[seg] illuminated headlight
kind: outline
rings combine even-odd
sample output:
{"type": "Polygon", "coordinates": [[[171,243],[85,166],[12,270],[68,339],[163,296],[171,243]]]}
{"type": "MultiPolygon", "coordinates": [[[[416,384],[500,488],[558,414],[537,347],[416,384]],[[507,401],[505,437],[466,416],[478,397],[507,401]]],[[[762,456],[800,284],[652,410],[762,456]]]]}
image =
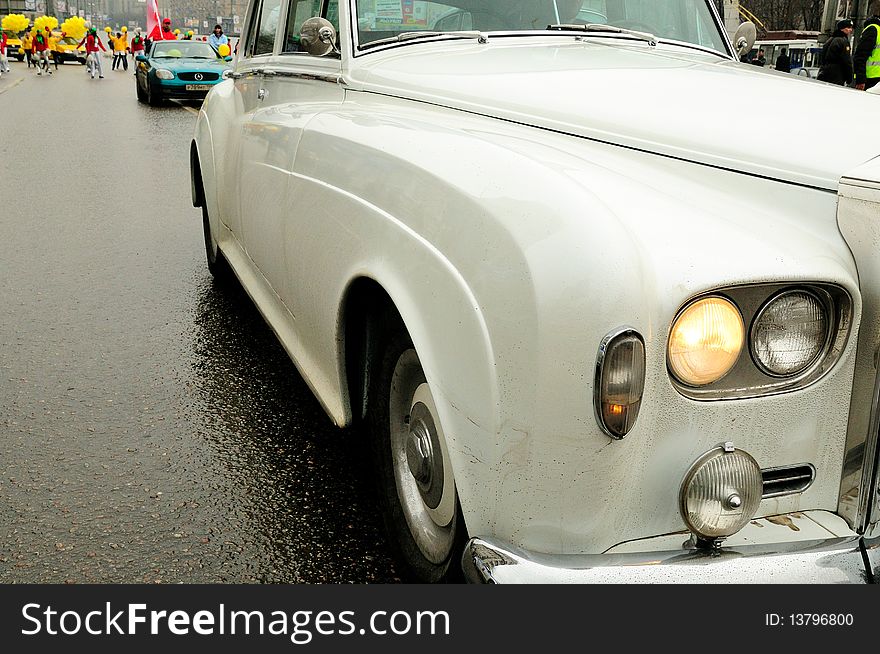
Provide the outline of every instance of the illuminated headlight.
{"type": "Polygon", "coordinates": [[[610,334],[603,339],[598,352],[594,395],[596,416],[599,423],[605,433],[615,439],[621,439],[632,429],[638,415],[644,389],[645,373],[645,350],[643,340],[637,332],[631,329],[624,329],[610,334]]]}
{"type": "Polygon", "coordinates": [[[680,492],[680,512],[688,528],[704,541],[713,541],[735,534],[754,517],[762,498],[763,485],[760,467],[752,456],[742,450],[735,449],[732,443],[726,443],[702,455],[692,466],[684,478],[680,492]]]}
{"type": "Polygon", "coordinates": [[[174,74],[169,70],[159,68],[155,70],[157,79],[170,80],[174,79],[174,74]]]}
{"type": "Polygon", "coordinates": [[[717,381],[729,372],[739,358],[744,342],[745,333],[743,321],[740,312],[732,302],[723,297],[709,297],[694,302],[686,307],[675,320],[670,333],[667,351],[668,365],[673,375],[682,383],[692,386],[701,386],[717,381]]]}
{"type": "Polygon", "coordinates": [[[804,371],[817,359],[825,347],[829,334],[829,320],[823,303],[812,293],[801,290],[782,292],[766,303],[758,313],[752,327],[751,342],[753,357],[762,371],[775,376],[792,376],[804,371]]]}

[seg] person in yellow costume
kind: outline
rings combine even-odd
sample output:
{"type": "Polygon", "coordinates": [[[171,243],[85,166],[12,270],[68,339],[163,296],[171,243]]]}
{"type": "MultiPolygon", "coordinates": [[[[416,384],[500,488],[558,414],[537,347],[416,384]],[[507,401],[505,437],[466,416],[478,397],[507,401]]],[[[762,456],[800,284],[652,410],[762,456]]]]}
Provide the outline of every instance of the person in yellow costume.
{"type": "Polygon", "coordinates": [[[127,56],[128,50],[128,45],[127,34],[117,31],[115,37],[109,36],[113,49],[113,62],[111,68],[112,70],[123,69],[127,72],[128,66],[127,56]]]}
{"type": "Polygon", "coordinates": [[[33,60],[33,30],[28,30],[22,38],[22,48],[24,51],[29,69],[33,64],[36,68],[36,64],[33,60]]]}
{"type": "Polygon", "coordinates": [[[51,54],[52,61],[54,62],[55,70],[57,71],[59,66],[59,62],[62,56],[61,51],[58,46],[60,39],[55,33],[50,31],[48,41],[49,50],[51,54]]]}

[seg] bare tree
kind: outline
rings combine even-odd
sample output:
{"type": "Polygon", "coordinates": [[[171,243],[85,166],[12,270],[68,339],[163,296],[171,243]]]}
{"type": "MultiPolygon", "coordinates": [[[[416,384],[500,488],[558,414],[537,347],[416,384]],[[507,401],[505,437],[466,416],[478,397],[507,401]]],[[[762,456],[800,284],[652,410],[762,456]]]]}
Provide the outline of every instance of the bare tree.
{"type": "MultiPolygon", "coordinates": [[[[792,30],[796,29],[819,30],[823,11],[826,0],[746,0],[739,3],[751,12],[762,22],[766,30],[792,30]]],[[[850,4],[846,2],[841,4],[850,4]]]]}

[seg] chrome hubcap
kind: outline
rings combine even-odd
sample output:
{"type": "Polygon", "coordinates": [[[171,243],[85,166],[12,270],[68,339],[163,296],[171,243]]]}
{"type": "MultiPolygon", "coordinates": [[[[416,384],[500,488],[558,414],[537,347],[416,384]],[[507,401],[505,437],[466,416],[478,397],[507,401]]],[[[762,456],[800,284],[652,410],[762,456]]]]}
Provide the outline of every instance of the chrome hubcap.
{"type": "Polygon", "coordinates": [[[455,539],[456,496],[452,473],[444,435],[436,416],[437,412],[431,393],[414,350],[409,350],[401,355],[394,372],[390,398],[391,455],[400,506],[412,536],[420,551],[428,561],[439,564],[447,560],[455,539]]]}
{"type": "Polygon", "coordinates": [[[410,471],[422,490],[430,485],[432,476],[433,454],[430,441],[430,437],[424,424],[420,422],[411,428],[407,445],[407,458],[410,471]]]}
{"type": "Polygon", "coordinates": [[[440,504],[444,488],[444,474],[442,452],[436,427],[429,408],[422,402],[414,402],[408,421],[410,428],[406,446],[407,461],[410,472],[418,487],[422,500],[429,509],[435,509],[440,504]]]}

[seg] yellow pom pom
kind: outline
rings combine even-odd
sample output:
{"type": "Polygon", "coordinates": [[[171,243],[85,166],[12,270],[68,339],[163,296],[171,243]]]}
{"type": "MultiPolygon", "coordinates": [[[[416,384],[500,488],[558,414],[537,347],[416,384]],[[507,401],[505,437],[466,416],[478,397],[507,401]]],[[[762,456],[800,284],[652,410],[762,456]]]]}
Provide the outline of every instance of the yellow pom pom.
{"type": "Polygon", "coordinates": [[[61,30],[71,37],[77,40],[81,40],[86,35],[86,22],[82,17],[76,16],[72,16],[64,21],[61,26],[61,30]]]}
{"type": "Polygon", "coordinates": [[[120,28],[122,33],[126,33],[127,32],[127,28],[128,27],[124,26],[120,28]]]}
{"type": "Polygon", "coordinates": [[[47,27],[51,30],[57,28],[59,23],[56,17],[52,16],[43,15],[35,19],[34,24],[35,31],[45,32],[47,27]]]}
{"type": "Polygon", "coordinates": [[[179,35],[180,33],[180,29],[175,29],[174,32],[174,34],[179,35]]]}
{"type": "Polygon", "coordinates": [[[22,14],[9,14],[0,20],[0,26],[4,30],[8,30],[15,33],[21,32],[28,28],[30,22],[28,18],[22,14]]]}
{"type": "Polygon", "coordinates": [[[221,44],[218,49],[218,51],[221,57],[225,57],[229,55],[231,51],[230,47],[226,44],[221,44]]]}
{"type": "Polygon", "coordinates": [[[104,29],[105,32],[109,33],[111,32],[111,28],[108,26],[107,25],[104,29]]]}

